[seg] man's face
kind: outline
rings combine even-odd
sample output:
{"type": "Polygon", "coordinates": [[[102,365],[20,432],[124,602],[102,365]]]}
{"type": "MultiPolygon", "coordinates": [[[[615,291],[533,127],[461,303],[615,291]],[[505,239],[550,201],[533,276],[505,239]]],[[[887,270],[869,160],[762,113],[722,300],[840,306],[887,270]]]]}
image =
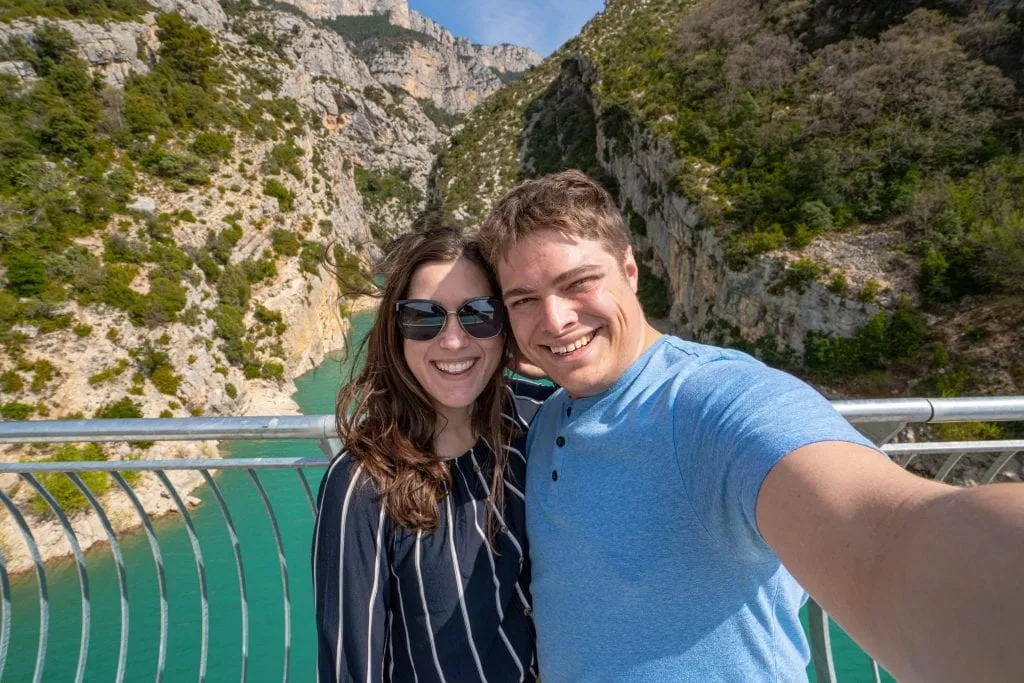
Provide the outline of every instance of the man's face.
{"type": "Polygon", "coordinates": [[[522,353],[574,397],[593,396],[609,388],[643,351],[646,323],[636,295],[637,269],[631,250],[619,255],[611,254],[601,242],[571,237],[553,230],[538,231],[522,240],[496,265],[513,332],[522,353]]]}

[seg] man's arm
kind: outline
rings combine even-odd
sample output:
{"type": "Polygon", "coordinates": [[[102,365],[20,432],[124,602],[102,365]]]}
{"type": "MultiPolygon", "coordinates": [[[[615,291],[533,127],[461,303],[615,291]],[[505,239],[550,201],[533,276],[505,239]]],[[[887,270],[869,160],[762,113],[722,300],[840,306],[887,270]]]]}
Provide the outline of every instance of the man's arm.
{"type": "Polygon", "coordinates": [[[820,442],[798,448],[776,464],[765,478],[757,499],[756,518],[761,533],[794,577],[856,641],[898,678],[909,681],[1021,681],[1020,649],[1024,643],[1024,591],[1019,583],[1024,572],[1024,484],[1002,484],[962,489],[926,480],[907,472],[871,448],[844,442],[820,442]]]}

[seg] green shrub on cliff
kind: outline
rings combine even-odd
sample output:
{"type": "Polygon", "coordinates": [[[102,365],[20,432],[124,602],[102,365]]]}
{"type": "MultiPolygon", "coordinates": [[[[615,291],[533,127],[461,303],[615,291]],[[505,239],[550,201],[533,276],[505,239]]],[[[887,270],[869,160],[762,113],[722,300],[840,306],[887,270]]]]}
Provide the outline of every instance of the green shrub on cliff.
{"type": "Polygon", "coordinates": [[[294,206],[294,196],[282,183],[275,178],[270,178],[265,183],[263,189],[264,195],[276,198],[281,211],[287,212],[292,210],[294,206]]]}
{"type": "Polygon", "coordinates": [[[54,19],[73,19],[92,22],[104,22],[108,21],[125,22],[140,19],[148,12],[154,11],[154,7],[144,0],[47,0],[43,2],[36,0],[6,0],[0,7],[0,22],[6,23],[18,18],[39,17],[54,19]]]}
{"type": "Polygon", "coordinates": [[[411,170],[398,167],[390,168],[383,171],[375,171],[356,166],[353,171],[355,183],[362,197],[364,208],[368,211],[376,211],[386,206],[393,206],[410,218],[423,200],[422,192],[410,184],[411,170]]]}
{"type": "Polygon", "coordinates": [[[119,400],[101,407],[97,410],[94,417],[101,419],[114,419],[137,418],[143,417],[142,411],[140,406],[128,397],[125,397],[119,400]]]}
{"type": "Polygon", "coordinates": [[[883,311],[876,314],[850,338],[837,337],[817,332],[809,332],[805,340],[804,363],[809,370],[824,378],[836,378],[849,377],[869,371],[883,369],[895,362],[909,360],[923,350],[928,339],[927,328],[907,298],[902,298],[895,313],[888,317],[883,311]]]}
{"type": "MultiPolygon", "coordinates": [[[[39,483],[48,491],[65,513],[71,513],[89,508],[89,502],[84,495],[64,473],[44,473],[36,476],[39,483]]],[[[106,461],[107,457],[100,445],[91,443],[82,446],[68,445],[60,447],[54,455],[36,462],[83,462],[92,461],[99,462],[106,461]]],[[[83,472],[78,475],[83,484],[97,497],[109,489],[109,475],[105,472],[83,472]]],[[[51,512],[47,503],[39,494],[35,494],[29,504],[31,510],[37,514],[45,514],[51,512]]]]}

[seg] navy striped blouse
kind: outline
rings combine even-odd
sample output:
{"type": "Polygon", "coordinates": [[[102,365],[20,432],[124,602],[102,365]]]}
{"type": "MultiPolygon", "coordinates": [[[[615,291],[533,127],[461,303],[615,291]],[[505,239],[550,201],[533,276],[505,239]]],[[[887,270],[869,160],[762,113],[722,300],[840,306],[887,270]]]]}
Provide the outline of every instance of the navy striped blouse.
{"type": "Polygon", "coordinates": [[[511,401],[504,419],[514,421],[523,432],[509,447],[509,470],[505,479],[505,508],[495,522],[500,523],[496,554],[487,543],[487,501],[491,481],[484,475],[491,450],[482,440],[463,455],[450,461],[453,491],[440,502],[439,527],[430,534],[397,528],[384,513],[372,482],[357,461],[344,452],[333,460],[321,484],[313,546],[313,571],[318,639],[318,681],[411,681],[417,683],[478,681],[536,681],[536,669],[525,528],[525,430],[541,402],[553,391],[541,384],[512,380],[510,386],[511,401]]]}

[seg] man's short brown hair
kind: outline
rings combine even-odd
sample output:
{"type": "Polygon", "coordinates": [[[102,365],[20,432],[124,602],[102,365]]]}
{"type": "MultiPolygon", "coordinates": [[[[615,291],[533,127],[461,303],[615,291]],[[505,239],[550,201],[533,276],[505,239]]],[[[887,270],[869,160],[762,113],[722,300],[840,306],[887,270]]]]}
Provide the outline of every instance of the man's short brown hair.
{"type": "Polygon", "coordinates": [[[602,243],[608,252],[619,258],[624,256],[629,246],[629,240],[620,213],[611,196],[602,185],[578,170],[568,170],[523,182],[504,196],[492,210],[480,229],[480,238],[488,260],[497,269],[499,263],[520,240],[539,230],[552,230],[580,239],[594,240],[602,243]]]}

